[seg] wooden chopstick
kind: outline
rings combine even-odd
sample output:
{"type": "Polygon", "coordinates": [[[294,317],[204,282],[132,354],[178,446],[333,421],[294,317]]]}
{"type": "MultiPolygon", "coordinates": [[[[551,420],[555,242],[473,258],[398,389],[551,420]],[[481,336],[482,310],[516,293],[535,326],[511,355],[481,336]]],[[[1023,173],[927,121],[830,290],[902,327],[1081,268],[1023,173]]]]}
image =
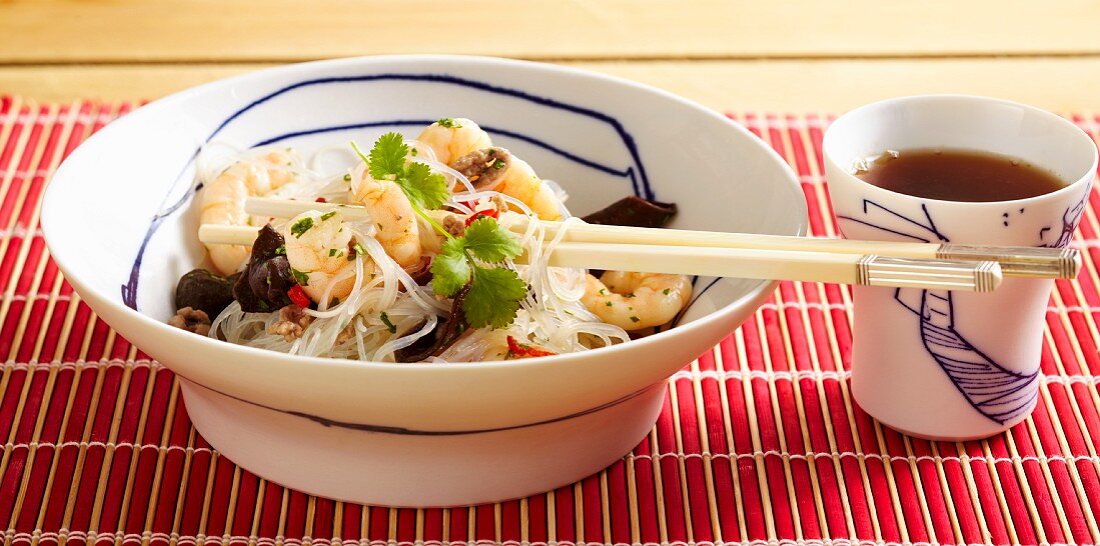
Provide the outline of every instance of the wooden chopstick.
{"type": "MultiPolygon", "coordinates": [[[[548,264],[555,266],[746,278],[828,282],[876,286],[976,291],[985,292],[996,288],[1002,280],[1001,266],[992,261],[931,260],[867,255],[789,250],[728,248],[602,243],[562,242],[553,248],[548,264]]],[[[259,228],[248,226],[206,225],[199,228],[199,240],[208,244],[252,244],[259,228]]]]}
{"type": "MultiPolygon", "coordinates": [[[[1010,277],[1071,279],[1076,277],[1081,267],[1081,257],[1077,249],[966,245],[947,243],[919,243],[851,240],[741,233],[733,233],[601,225],[574,223],[568,227],[562,242],[575,243],[609,243],[711,248],[729,248],[796,251],[938,260],[994,261],[1000,264],[1003,274],[1010,277]]],[[[315,203],[267,198],[248,198],[245,211],[252,215],[289,218],[308,210],[328,211],[337,209],[350,220],[366,220],[370,218],[365,208],[354,205],[315,203]]],[[[551,240],[561,228],[562,222],[540,221],[551,240]]],[[[522,232],[528,220],[524,219],[508,225],[511,230],[522,232]]]]}
{"type": "Polygon", "coordinates": [[[703,247],[601,243],[563,242],[552,248],[549,265],[553,266],[744,278],[839,283],[859,285],[958,290],[985,292],[994,290],[1002,280],[1001,267],[994,261],[937,260],[789,250],[703,247]]]}
{"type": "MultiPolygon", "coordinates": [[[[819,252],[835,254],[874,255],[902,258],[978,261],[995,261],[999,263],[1005,276],[1039,278],[1075,278],[1081,266],[1079,251],[1075,249],[1043,248],[1032,247],[967,245],[947,243],[920,243],[873,241],[716,232],[585,224],[570,224],[563,238],[563,242],[662,245],[690,247],[730,248],[819,252]]],[[[540,221],[546,230],[548,239],[554,237],[561,228],[562,222],[540,221]]],[[[510,226],[513,231],[522,231],[527,226],[524,220],[510,226]]]]}

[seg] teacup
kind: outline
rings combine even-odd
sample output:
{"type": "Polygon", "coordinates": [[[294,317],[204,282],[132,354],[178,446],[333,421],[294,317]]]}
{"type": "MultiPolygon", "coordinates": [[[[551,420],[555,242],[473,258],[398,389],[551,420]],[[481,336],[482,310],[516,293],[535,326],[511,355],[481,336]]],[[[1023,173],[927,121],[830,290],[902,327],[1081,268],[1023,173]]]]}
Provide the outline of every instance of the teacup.
{"type": "MultiPolygon", "coordinates": [[[[828,128],[823,145],[829,192],[841,231],[847,238],[871,240],[1060,247],[1068,245],[1085,209],[1097,166],[1098,150],[1090,137],[1073,123],[1048,112],[1025,105],[990,98],[949,95],[903,97],[863,106],[840,117],[828,128]],[[973,150],[1013,156],[1056,175],[1066,185],[1054,192],[1026,199],[989,202],[957,202],[914,197],[869,184],[852,174],[857,164],[887,151],[930,148],[973,150]]],[[[855,287],[851,392],[860,407],[886,425],[914,436],[942,440],[968,440],[992,436],[1027,418],[1038,398],[1039,370],[1046,310],[1053,280],[1006,278],[998,290],[988,293],[866,287],[855,287]]]]}

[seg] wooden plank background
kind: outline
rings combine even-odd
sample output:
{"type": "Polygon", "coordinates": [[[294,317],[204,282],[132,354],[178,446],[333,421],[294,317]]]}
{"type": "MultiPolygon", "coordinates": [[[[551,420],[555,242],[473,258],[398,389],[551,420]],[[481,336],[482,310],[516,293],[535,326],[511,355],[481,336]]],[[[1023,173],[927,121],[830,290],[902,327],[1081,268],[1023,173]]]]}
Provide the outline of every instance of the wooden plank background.
{"type": "Polygon", "coordinates": [[[405,53],[444,53],[493,55],[564,63],[622,76],[662,87],[722,110],[841,111],[875,99],[914,93],[955,92],[991,95],[1029,102],[1055,111],[1092,111],[1100,108],[1100,2],[999,0],[898,2],[877,0],[771,2],[756,0],[470,0],[460,3],[425,0],[358,1],[242,0],[0,0],[0,92],[45,101],[65,101],[90,97],[114,99],[154,98],[195,84],[275,64],[353,55],[405,53]]]}

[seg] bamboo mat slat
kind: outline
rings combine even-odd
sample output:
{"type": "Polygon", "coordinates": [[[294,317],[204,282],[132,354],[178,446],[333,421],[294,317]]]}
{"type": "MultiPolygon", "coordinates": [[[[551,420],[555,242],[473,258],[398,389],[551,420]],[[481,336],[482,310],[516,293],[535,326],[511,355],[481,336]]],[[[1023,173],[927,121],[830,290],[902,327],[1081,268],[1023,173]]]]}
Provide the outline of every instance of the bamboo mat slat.
{"type": "MultiPolygon", "coordinates": [[[[852,403],[849,390],[851,293],[845,286],[785,282],[754,316],[715,347],[674,375],[657,426],[630,454],[586,480],[533,497],[485,506],[422,510],[361,506],[314,498],[259,479],[218,454],[191,428],[174,375],[117,335],[82,303],[48,256],[38,226],[38,207],[44,185],[65,155],[90,134],[135,106],[129,103],[36,104],[13,96],[0,98],[0,353],[6,356],[0,372],[0,523],[5,544],[305,545],[436,545],[447,543],[679,545],[698,544],[1092,544],[1100,540],[1100,396],[1097,390],[1100,336],[1100,194],[1094,193],[1074,244],[1085,252],[1085,267],[1077,281],[1058,281],[1048,307],[1040,402],[1032,416],[1005,434],[980,442],[940,443],[908,438],[878,424],[852,403]]],[[[828,115],[732,115],[787,158],[800,176],[814,236],[837,235],[822,175],[821,139],[828,115]]],[[[1099,140],[1100,118],[1076,114],[1070,118],[1099,140]]]]}

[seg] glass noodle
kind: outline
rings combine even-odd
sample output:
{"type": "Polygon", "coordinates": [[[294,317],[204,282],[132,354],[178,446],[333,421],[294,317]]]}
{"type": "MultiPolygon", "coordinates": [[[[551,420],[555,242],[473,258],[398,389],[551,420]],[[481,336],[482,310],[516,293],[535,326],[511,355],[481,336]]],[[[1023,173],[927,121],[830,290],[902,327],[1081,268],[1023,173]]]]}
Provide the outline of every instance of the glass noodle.
{"type": "MultiPolygon", "coordinates": [[[[229,342],[296,355],[392,362],[397,352],[428,336],[451,314],[452,300],[435,295],[432,286],[420,286],[412,275],[391,258],[377,238],[378,228],[373,222],[346,222],[355,241],[366,253],[355,253],[354,264],[331,279],[321,301],[317,308],[303,310],[312,319],[296,339],[268,332],[271,327],[283,320],[279,312],[245,313],[235,301],[213,320],[209,335],[229,342]],[[350,277],[354,279],[350,293],[343,301],[333,302],[332,289],[350,277]]],[[[470,329],[438,356],[426,359],[434,363],[506,359],[509,336],[556,353],[572,353],[629,341],[625,330],[604,322],[587,310],[581,300],[585,290],[586,270],[547,266],[550,253],[573,222],[562,202],[567,197],[558,185],[551,184],[565,221],[554,239],[547,241],[545,230],[539,222],[528,222],[519,237],[528,263],[504,262],[530,287],[526,298],[521,301],[515,320],[504,329],[470,329]]],[[[355,160],[345,145],[324,146],[306,161],[294,159],[273,168],[291,175],[291,180],[265,196],[312,202],[321,198],[330,203],[348,203],[350,183],[369,175],[363,162],[336,172],[322,170],[340,159],[355,160]]],[[[534,216],[525,203],[487,187],[477,188],[461,173],[438,161],[429,146],[413,140],[407,142],[417,161],[427,164],[433,172],[443,175],[453,193],[444,207],[464,216],[487,208],[493,201],[507,203],[513,211],[501,214],[501,224],[522,220],[522,215],[534,216]]],[[[260,158],[285,148],[272,146],[243,150],[219,141],[204,146],[197,159],[198,183],[208,183],[234,162],[260,158]]],[[[421,218],[417,220],[424,253],[429,257],[434,228],[421,218]]],[[[260,226],[270,221],[275,229],[284,233],[288,220],[251,217],[250,224],[260,226]]]]}

